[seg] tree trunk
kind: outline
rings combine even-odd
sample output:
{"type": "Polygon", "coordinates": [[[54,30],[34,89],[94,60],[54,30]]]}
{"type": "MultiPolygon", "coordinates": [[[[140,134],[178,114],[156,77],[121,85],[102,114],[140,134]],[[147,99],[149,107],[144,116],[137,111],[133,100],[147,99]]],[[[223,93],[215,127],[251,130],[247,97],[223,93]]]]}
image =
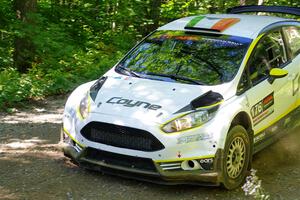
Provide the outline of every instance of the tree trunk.
{"type": "Polygon", "coordinates": [[[246,0],[240,0],[240,6],[242,6],[246,5],[246,0]]]}
{"type": "Polygon", "coordinates": [[[22,20],[25,21],[27,20],[26,15],[31,12],[35,12],[36,10],[37,4],[37,0],[14,0],[14,10],[16,11],[17,17],[17,18],[22,20]]]}
{"type": "Polygon", "coordinates": [[[151,4],[150,7],[151,11],[150,9],[150,19],[154,20],[153,21],[153,22],[154,23],[150,24],[148,32],[155,30],[157,27],[158,29],[160,18],[160,14],[161,0],[153,0],[149,3],[151,4]]]}
{"type": "MultiPolygon", "coordinates": [[[[14,65],[19,72],[23,73],[27,72],[31,65],[34,58],[34,46],[33,44],[27,36],[20,38],[21,37],[16,37],[14,41],[14,53],[13,55],[14,65]]],[[[37,0],[14,0],[14,11],[15,9],[17,19],[23,21],[20,23],[23,23],[28,24],[33,22],[28,18],[28,13],[31,13],[36,11],[37,4],[37,0]]]]}
{"type": "Polygon", "coordinates": [[[258,0],[258,5],[263,5],[264,1],[265,0],[258,0]]]}

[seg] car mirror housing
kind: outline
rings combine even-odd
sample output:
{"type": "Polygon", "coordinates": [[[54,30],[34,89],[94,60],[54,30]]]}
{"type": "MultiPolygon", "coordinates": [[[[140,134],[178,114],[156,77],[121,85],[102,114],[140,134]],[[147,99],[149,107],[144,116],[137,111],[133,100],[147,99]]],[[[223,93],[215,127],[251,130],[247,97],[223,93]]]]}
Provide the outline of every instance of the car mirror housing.
{"type": "Polygon", "coordinates": [[[269,77],[268,81],[272,84],[273,83],[275,79],[282,78],[288,75],[288,71],[284,69],[278,68],[274,68],[270,70],[269,77]]]}

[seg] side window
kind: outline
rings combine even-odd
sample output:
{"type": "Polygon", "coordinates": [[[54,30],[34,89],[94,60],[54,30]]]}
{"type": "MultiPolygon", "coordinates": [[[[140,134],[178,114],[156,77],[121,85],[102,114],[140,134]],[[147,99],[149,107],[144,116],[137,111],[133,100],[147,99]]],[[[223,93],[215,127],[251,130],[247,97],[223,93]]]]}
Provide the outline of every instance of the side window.
{"type": "Polygon", "coordinates": [[[275,31],[268,34],[261,39],[255,48],[247,66],[248,66],[249,71],[250,79],[253,85],[257,84],[263,80],[268,76],[269,72],[272,68],[278,68],[287,61],[287,57],[285,51],[284,44],[280,31],[275,31]]]}
{"type": "Polygon", "coordinates": [[[292,56],[292,57],[296,57],[300,52],[300,27],[296,27],[290,26],[292,27],[284,27],[283,30],[286,36],[287,43],[288,45],[288,49],[292,56]]]}

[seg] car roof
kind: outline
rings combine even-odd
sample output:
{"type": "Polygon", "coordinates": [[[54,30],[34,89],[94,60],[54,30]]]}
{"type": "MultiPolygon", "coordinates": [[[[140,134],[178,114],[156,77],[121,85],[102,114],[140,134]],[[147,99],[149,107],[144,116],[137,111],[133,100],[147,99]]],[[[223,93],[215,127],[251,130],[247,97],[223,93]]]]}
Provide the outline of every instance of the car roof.
{"type": "Polygon", "coordinates": [[[160,30],[180,30],[185,31],[189,30],[205,32],[220,32],[221,34],[238,36],[245,37],[253,39],[257,37],[261,31],[269,25],[279,22],[286,22],[290,21],[297,22],[296,20],[270,16],[255,15],[235,14],[209,14],[205,15],[201,15],[182,18],[169,23],[157,29],[160,30]],[[213,27],[217,27],[220,29],[216,30],[211,29],[213,27]],[[184,27],[189,26],[188,30],[184,27]],[[190,27],[189,25],[194,25],[190,27]]]}

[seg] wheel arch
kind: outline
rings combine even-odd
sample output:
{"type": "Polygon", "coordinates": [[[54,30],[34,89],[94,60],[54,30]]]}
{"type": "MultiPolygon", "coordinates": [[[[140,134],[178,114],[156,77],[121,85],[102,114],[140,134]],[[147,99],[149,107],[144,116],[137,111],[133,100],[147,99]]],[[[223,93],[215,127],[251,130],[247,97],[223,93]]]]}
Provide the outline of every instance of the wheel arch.
{"type": "Polygon", "coordinates": [[[252,124],[250,117],[245,111],[240,111],[242,112],[237,113],[235,117],[233,119],[230,126],[229,130],[233,127],[237,125],[240,125],[244,127],[247,131],[249,135],[253,137],[253,133],[252,124]]]}
{"type": "Polygon", "coordinates": [[[252,126],[252,122],[249,115],[245,111],[241,111],[234,117],[231,123],[229,130],[233,127],[239,125],[243,126],[246,130],[248,134],[250,141],[250,159],[249,163],[248,170],[250,170],[252,166],[252,157],[254,150],[254,132],[252,126]]]}

